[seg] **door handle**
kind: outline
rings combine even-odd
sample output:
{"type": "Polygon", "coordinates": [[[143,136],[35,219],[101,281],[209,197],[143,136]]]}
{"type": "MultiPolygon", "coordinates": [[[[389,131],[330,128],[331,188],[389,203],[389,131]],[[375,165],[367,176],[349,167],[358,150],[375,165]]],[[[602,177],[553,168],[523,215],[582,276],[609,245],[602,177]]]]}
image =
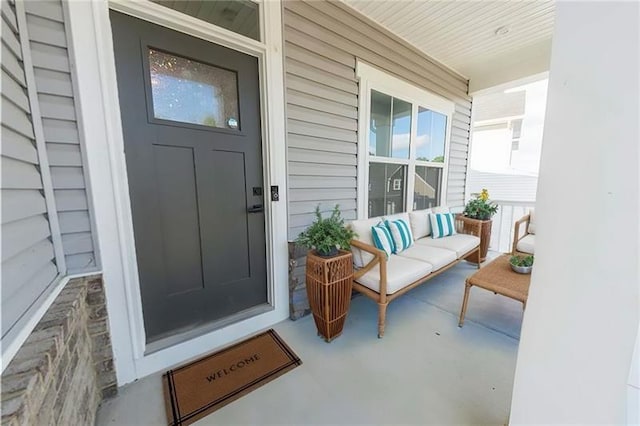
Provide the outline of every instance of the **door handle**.
{"type": "Polygon", "coordinates": [[[248,213],[261,213],[265,210],[264,209],[263,205],[256,204],[249,208],[247,210],[248,213]]]}

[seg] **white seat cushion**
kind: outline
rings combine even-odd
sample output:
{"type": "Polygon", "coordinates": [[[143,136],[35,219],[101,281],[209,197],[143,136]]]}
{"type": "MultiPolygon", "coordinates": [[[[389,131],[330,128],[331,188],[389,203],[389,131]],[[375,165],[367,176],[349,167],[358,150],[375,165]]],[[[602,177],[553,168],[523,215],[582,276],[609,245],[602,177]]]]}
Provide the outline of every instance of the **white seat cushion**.
{"type": "MultiPolygon", "coordinates": [[[[422,277],[428,275],[433,270],[433,266],[428,263],[395,255],[391,255],[387,261],[387,294],[393,294],[422,277]]],[[[355,281],[379,293],[380,286],[379,264],[355,281]]]]}
{"type": "Polygon", "coordinates": [[[517,243],[516,250],[520,252],[532,254],[534,254],[535,239],[535,235],[533,234],[529,234],[524,237],[517,243]]]}
{"type": "Polygon", "coordinates": [[[400,253],[398,256],[414,259],[426,262],[432,265],[435,271],[453,262],[457,259],[457,253],[451,250],[423,245],[415,245],[400,253]]]}
{"type": "Polygon", "coordinates": [[[430,236],[416,241],[416,244],[431,246],[455,251],[458,258],[476,247],[480,245],[480,238],[472,235],[464,234],[457,234],[437,239],[432,239],[430,236]]]}
{"type": "MultiPolygon", "coordinates": [[[[358,235],[354,238],[368,245],[374,246],[371,227],[377,225],[382,220],[379,216],[378,218],[373,218],[361,220],[354,220],[347,225],[358,235]]],[[[361,267],[370,262],[375,257],[369,253],[353,247],[351,249],[353,256],[353,260],[356,267],[361,267]]]]}
{"type": "Polygon", "coordinates": [[[409,213],[410,223],[411,228],[413,236],[415,240],[422,238],[431,234],[431,227],[430,223],[429,214],[433,212],[430,208],[425,210],[421,210],[415,211],[409,213]]]}

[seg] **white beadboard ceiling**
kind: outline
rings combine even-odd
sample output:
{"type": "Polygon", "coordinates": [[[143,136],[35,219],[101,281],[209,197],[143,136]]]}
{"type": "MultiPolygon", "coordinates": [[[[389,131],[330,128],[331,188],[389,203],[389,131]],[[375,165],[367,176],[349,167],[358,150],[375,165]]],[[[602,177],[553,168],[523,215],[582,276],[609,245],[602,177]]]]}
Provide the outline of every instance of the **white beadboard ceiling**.
{"type": "Polygon", "coordinates": [[[407,41],[438,61],[471,80],[471,87],[475,85],[477,90],[547,71],[549,58],[555,7],[554,1],[545,0],[533,1],[452,1],[406,0],[342,0],[347,4],[407,41]],[[508,28],[508,33],[497,36],[496,31],[500,27],[508,28]]]}

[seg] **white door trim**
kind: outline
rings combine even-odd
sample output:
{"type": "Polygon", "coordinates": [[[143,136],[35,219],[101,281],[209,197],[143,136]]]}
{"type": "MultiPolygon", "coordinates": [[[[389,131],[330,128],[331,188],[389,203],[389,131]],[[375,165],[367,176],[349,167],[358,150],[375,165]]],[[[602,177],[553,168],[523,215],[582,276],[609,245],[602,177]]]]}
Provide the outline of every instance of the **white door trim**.
{"type": "Polygon", "coordinates": [[[79,130],[84,141],[94,209],[97,235],[103,270],[112,341],[118,384],[122,385],[205,353],[281,321],[288,317],[288,278],[286,169],[285,122],[282,39],[282,21],[280,0],[260,2],[264,43],[258,42],[148,1],[95,0],[90,2],[65,2],[69,18],[67,24],[71,42],[70,51],[76,98],[84,122],[79,130]],[[265,188],[280,185],[280,202],[265,202],[265,216],[269,294],[274,310],[145,356],[145,339],[126,166],[109,12],[110,8],[258,57],[260,65],[264,175],[265,188]]]}

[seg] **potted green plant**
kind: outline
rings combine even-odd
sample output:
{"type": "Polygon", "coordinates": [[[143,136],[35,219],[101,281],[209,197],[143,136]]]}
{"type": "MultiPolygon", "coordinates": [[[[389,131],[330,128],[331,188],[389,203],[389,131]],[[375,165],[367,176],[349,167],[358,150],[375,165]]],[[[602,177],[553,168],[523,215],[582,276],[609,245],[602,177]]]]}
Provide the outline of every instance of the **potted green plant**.
{"type": "Polygon", "coordinates": [[[470,218],[482,221],[481,232],[480,254],[475,253],[466,258],[468,260],[475,263],[478,261],[477,257],[480,257],[479,261],[481,262],[485,260],[487,255],[489,243],[491,235],[492,220],[492,216],[496,214],[498,210],[498,205],[489,200],[489,194],[487,189],[482,189],[481,193],[477,194],[476,198],[472,199],[467,203],[463,212],[463,215],[470,218]]]}
{"type": "Polygon", "coordinates": [[[512,268],[515,272],[523,274],[527,274],[531,272],[534,261],[534,255],[515,255],[510,257],[510,264],[512,268]]]}
{"type": "Polygon", "coordinates": [[[316,220],[304,231],[300,233],[296,241],[301,245],[311,249],[315,250],[316,254],[322,257],[329,257],[337,255],[340,249],[347,250],[350,248],[350,242],[356,235],[354,231],[347,227],[345,225],[339,209],[339,205],[336,205],[333,210],[330,216],[326,218],[322,217],[319,206],[315,209],[316,220]]]}

